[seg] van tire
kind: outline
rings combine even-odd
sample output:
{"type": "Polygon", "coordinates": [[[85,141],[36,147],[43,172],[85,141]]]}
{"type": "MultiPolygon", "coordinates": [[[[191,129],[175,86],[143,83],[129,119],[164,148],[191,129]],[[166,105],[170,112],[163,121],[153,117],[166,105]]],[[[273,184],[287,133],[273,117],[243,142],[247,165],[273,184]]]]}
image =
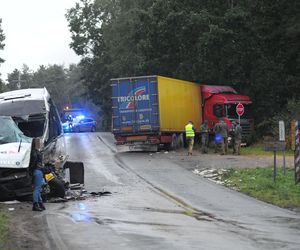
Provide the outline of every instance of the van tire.
{"type": "Polygon", "coordinates": [[[60,180],[57,178],[56,178],[52,180],[48,183],[50,187],[50,195],[56,197],[64,198],[65,194],[65,190],[64,183],[60,180]]]}
{"type": "Polygon", "coordinates": [[[94,125],[91,129],[91,132],[95,132],[96,130],[95,126],[94,125]]]}

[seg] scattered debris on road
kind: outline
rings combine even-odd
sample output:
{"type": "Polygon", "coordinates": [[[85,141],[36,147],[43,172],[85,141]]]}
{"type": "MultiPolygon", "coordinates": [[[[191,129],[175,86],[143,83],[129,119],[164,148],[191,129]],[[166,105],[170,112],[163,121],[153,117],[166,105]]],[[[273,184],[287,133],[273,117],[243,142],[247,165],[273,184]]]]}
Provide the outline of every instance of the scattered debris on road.
{"type": "Polygon", "coordinates": [[[83,185],[77,184],[73,185],[71,185],[69,189],[66,192],[66,194],[64,198],[54,197],[47,199],[47,202],[54,203],[64,202],[71,201],[84,200],[88,198],[94,197],[98,197],[111,195],[111,192],[108,191],[88,192],[84,189],[83,185]]]}
{"type": "Polygon", "coordinates": [[[8,204],[6,205],[11,204],[16,204],[21,202],[17,200],[13,200],[11,201],[6,201],[0,202],[0,204],[8,204]]]}
{"type": "Polygon", "coordinates": [[[223,185],[226,183],[223,181],[222,180],[222,175],[229,171],[226,169],[195,169],[194,168],[193,173],[199,175],[212,181],[218,184],[223,185]]]}

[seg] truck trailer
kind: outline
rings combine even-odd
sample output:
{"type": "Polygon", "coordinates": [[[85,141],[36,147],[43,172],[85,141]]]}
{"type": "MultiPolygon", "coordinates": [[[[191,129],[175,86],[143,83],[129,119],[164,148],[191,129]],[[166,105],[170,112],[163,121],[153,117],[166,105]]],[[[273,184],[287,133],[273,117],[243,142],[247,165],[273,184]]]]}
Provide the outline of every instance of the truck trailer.
{"type": "Polygon", "coordinates": [[[213,133],[213,129],[219,118],[223,117],[230,129],[232,121],[240,121],[243,131],[243,136],[245,140],[250,134],[253,129],[253,121],[250,114],[252,101],[248,96],[240,95],[231,87],[227,86],[220,86],[204,85],[192,82],[155,75],[153,76],[132,77],[111,79],[112,93],[112,129],[117,145],[128,145],[130,150],[158,151],[159,147],[175,148],[182,147],[184,143],[185,131],[185,125],[192,120],[197,134],[203,121],[207,119],[211,133],[213,133]],[[242,103],[245,108],[244,116],[240,117],[235,113],[235,108],[238,103],[242,103]]]}

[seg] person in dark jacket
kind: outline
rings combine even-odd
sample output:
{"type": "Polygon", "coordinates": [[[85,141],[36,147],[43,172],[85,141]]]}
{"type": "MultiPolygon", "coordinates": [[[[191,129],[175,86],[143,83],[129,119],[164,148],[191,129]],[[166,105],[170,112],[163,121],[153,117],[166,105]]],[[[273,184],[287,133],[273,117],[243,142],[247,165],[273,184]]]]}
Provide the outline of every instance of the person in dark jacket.
{"type": "Polygon", "coordinates": [[[41,195],[42,190],[43,186],[47,185],[46,181],[44,180],[43,165],[43,160],[42,153],[37,150],[36,148],[37,140],[33,140],[33,145],[35,145],[32,150],[31,160],[32,160],[31,164],[33,167],[32,171],[33,183],[33,205],[32,210],[35,211],[42,211],[46,209],[43,203],[43,201],[41,195]]]}
{"type": "Polygon", "coordinates": [[[222,138],[221,135],[220,130],[221,132],[220,120],[219,122],[215,124],[214,129],[214,135],[215,139],[214,137],[215,148],[214,152],[217,153],[219,152],[219,150],[221,143],[222,138]]]}
{"type": "Polygon", "coordinates": [[[221,154],[223,155],[227,153],[228,149],[228,126],[225,122],[224,119],[221,119],[220,124],[220,133],[222,138],[221,143],[221,147],[222,151],[221,154]]]}
{"type": "Polygon", "coordinates": [[[208,153],[209,134],[207,133],[209,132],[208,129],[208,120],[204,120],[204,122],[201,126],[200,128],[201,140],[201,151],[204,155],[204,153],[208,153]]]}
{"type": "Polygon", "coordinates": [[[240,154],[241,145],[242,137],[242,127],[235,121],[233,121],[232,126],[233,145],[233,154],[241,155],[240,154]]]}

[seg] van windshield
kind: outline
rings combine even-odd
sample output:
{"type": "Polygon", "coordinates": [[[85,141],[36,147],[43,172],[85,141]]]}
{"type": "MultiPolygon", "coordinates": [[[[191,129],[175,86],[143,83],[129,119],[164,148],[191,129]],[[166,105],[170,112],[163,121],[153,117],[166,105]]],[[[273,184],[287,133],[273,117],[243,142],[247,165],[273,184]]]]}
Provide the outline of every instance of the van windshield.
{"type": "Polygon", "coordinates": [[[30,143],[31,141],[31,139],[25,136],[17,126],[11,117],[1,117],[0,115],[0,125],[1,123],[0,130],[0,145],[3,144],[17,142],[26,142],[30,143]]]}
{"type": "Polygon", "coordinates": [[[46,112],[45,104],[43,100],[11,100],[0,103],[0,116],[5,116],[18,117],[27,116],[33,114],[42,114],[46,112]]]}

